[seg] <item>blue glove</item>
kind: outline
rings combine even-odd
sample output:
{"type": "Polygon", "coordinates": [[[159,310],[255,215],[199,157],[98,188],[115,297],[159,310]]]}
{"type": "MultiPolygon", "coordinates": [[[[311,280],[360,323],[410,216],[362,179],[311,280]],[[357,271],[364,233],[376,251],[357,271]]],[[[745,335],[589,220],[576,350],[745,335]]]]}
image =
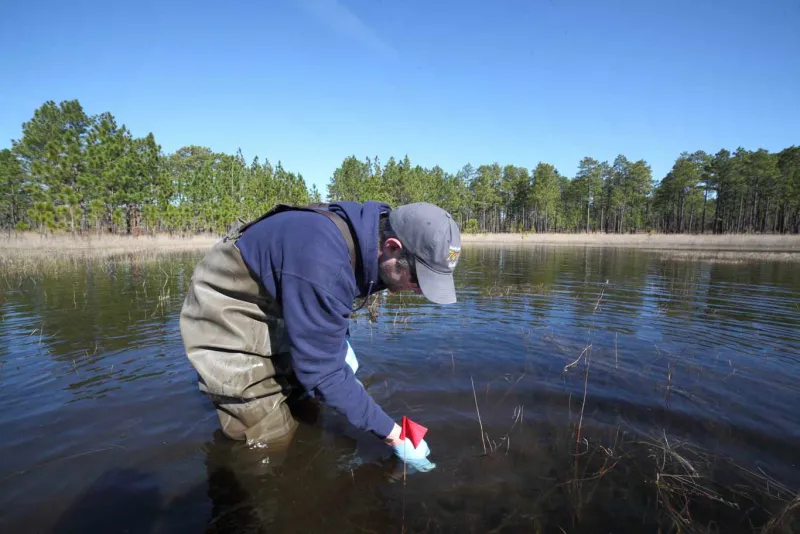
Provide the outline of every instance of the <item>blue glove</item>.
{"type": "Polygon", "coordinates": [[[394,453],[401,461],[405,460],[406,465],[408,469],[424,472],[430,471],[436,467],[436,464],[429,461],[426,457],[430,454],[430,450],[424,439],[420,441],[417,448],[414,447],[410,439],[406,438],[402,444],[393,446],[394,453]]]}

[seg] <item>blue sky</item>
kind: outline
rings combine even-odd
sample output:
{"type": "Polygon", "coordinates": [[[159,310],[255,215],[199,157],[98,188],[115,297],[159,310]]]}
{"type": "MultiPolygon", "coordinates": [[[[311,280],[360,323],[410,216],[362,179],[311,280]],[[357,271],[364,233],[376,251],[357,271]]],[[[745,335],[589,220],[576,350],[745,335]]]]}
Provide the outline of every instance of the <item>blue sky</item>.
{"type": "Polygon", "coordinates": [[[301,174],[323,192],[334,170],[346,156],[390,158],[408,154],[413,163],[455,172],[465,164],[502,163],[532,167],[543,160],[571,177],[583,155],[611,161],[618,154],[650,162],[656,179],[663,177],[681,151],[747,148],[777,150],[800,142],[800,4],[790,0],[751,1],[581,1],[575,0],[505,1],[267,0],[260,2],[134,2],[29,0],[5,5],[0,23],[4,82],[0,87],[0,148],[21,135],[21,126],[45,100],[79,99],[88,114],[110,111],[139,137],[151,131],[167,153],[192,143],[233,154],[240,147],[248,161],[257,155],[301,174]]]}

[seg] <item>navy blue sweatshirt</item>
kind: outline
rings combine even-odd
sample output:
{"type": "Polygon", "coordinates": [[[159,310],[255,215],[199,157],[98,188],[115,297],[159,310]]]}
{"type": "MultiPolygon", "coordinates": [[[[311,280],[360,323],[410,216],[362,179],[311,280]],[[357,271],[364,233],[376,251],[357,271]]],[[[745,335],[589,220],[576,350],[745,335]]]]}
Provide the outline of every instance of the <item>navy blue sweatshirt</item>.
{"type": "Polygon", "coordinates": [[[358,285],[352,269],[346,243],[334,222],[321,214],[299,211],[283,212],[264,219],[246,230],[237,243],[244,262],[259,279],[268,293],[277,299],[281,305],[293,368],[298,380],[309,393],[340,412],[356,427],[385,439],[391,431],[395,423],[357,382],[351,369],[345,362],[348,325],[354,299],[383,289],[378,270],[378,223],[380,213],[392,210],[387,204],[370,201],[366,203],[344,202],[331,204],[329,209],[347,218],[355,232],[356,252],[360,254],[362,271],[358,285]]]}

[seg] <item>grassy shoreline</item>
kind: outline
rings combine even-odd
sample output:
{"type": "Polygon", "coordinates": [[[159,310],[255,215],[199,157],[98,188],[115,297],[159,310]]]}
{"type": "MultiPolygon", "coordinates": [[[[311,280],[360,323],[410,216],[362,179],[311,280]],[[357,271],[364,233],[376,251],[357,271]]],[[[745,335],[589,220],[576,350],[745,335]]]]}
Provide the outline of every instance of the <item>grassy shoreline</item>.
{"type": "Polygon", "coordinates": [[[5,234],[0,237],[0,251],[22,254],[71,253],[113,254],[143,251],[155,251],[186,250],[202,249],[210,247],[222,237],[208,234],[185,236],[162,234],[157,235],[125,236],[103,235],[73,236],[69,234],[59,234],[44,236],[34,233],[26,232],[9,235],[5,234]]]}
{"type": "Polygon", "coordinates": [[[118,263],[159,261],[177,253],[189,253],[208,249],[220,239],[216,235],[194,235],[185,237],[164,235],[152,236],[72,236],[68,234],[60,234],[44,237],[34,233],[19,233],[10,235],[5,234],[0,237],[0,272],[11,274],[39,275],[96,263],[113,264],[118,263]]]}
{"type": "MultiPolygon", "coordinates": [[[[732,258],[755,255],[800,258],[800,235],[754,235],[750,234],[728,235],[625,234],[532,234],[486,234],[462,234],[462,242],[466,245],[498,244],[503,245],[530,245],[633,248],[678,251],[686,255],[724,255],[732,258]]],[[[154,253],[203,250],[212,247],[222,236],[211,234],[181,236],[168,234],[132,236],[93,235],[85,236],[73,236],[68,233],[44,236],[31,232],[0,235],[0,255],[7,261],[14,257],[27,259],[78,256],[99,258],[143,252],[154,253]]]]}
{"type": "MultiPolygon", "coordinates": [[[[709,234],[624,234],[584,233],[571,234],[555,233],[486,233],[470,234],[462,233],[462,241],[466,243],[525,243],[536,244],[652,247],[706,249],[735,249],[800,251],[800,235],[744,234],[715,235],[709,234]]],[[[96,235],[76,236],[66,233],[43,236],[33,232],[0,234],[0,250],[63,251],[83,251],[115,249],[123,252],[178,247],[186,249],[211,247],[221,236],[210,234],[203,234],[183,236],[166,234],[133,236],[121,235],[96,235]]]]}
{"type": "Polygon", "coordinates": [[[800,235],[767,235],[745,234],[716,235],[708,234],[701,235],[693,234],[610,234],[598,233],[558,234],[554,233],[536,234],[505,233],[501,234],[481,233],[483,234],[462,234],[462,242],[470,244],[520,244],[646,248],[657,249],[673,249],[719,251],[723,250],[734,251],[755,251],[800,252],[800,235]]]}

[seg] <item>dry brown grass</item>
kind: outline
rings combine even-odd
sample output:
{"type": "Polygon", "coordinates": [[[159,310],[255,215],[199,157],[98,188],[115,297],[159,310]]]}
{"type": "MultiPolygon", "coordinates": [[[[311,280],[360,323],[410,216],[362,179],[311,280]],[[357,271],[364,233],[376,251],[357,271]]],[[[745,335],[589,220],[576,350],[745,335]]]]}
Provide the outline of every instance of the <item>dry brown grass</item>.
{"type": "Polygon", "coordinates": [[[137,237],[129,236],[106,235],[98,236],[94,234],[83,236],[73,236],[69,234],[57,234],[45,236],[30,232],[3,234],[0,238],[0,250],[5,254],[49,254],[54,252],[63,253],[73,252],[81,254],[115,254],[147,250],[186,250],[207,248],[213,245],[220,237],[211,234],[193,235],[184,237],[165,235],[148,236],[142,235],[137,237]]]}
{"type": "Polygon", "coordinates": [[[795,262],[800,261],[800,251],[789,252],[757,251],[732,251],[708,250],[704,251],[694,250],[664,250],[658,252],[661,259],[666,260],[689,261],[700,261],[712,263],[729,264],[740,264],[757,261],[760,262],[768,261],[789,262],[795,262]]]}
{"type": "Polygon", "coordinates": [[[519,233],[497,234],[484,233],[482,234],[462,234],[462,241],[473,244],[482,243],[568,245],[678,249],[752,251],[773,251],[800,252],[800,235],[762,235],[746,234],[727,235],[661,234],[615,234],[593,233],[568,234],[552,233],[538,233],[523,234],[519,233]]]}
{"type": "Polygon", "coordinates": [[[21,273],[27,275],[38,275],[66,269],[90,262],[151,261],[175,252],[187,252],[209,248],[220,238],[209,235],[184,237],[163,235],[132,237],[128,236],[74,237],[70,235],[58,235],[42,237],[32,232],[0,236],[0,271],[7,273],[21,273]]]}
{"type": "MultiPolygon", "coordinates": [[[[747,261],[800,261],[800,235],[685,235],[663,234],[462,234],[462,240],[469,244],[514,244],[641,248],[669,251],[665,257],[669,259],[701,260],[725,263],[739,263],[747,261]]],[[[48,257],[55,253],[62,255],[74,254],[99,258],[111,255],[142,251],[200,250],[211,247],[221,236],[209,234],[183,236],[162,234],[154,236],[125,236],[103,235],[74,236],[65,233],[43,236],[32,232],[0,234],[0,255],[7,257],[48,257]]]]}

